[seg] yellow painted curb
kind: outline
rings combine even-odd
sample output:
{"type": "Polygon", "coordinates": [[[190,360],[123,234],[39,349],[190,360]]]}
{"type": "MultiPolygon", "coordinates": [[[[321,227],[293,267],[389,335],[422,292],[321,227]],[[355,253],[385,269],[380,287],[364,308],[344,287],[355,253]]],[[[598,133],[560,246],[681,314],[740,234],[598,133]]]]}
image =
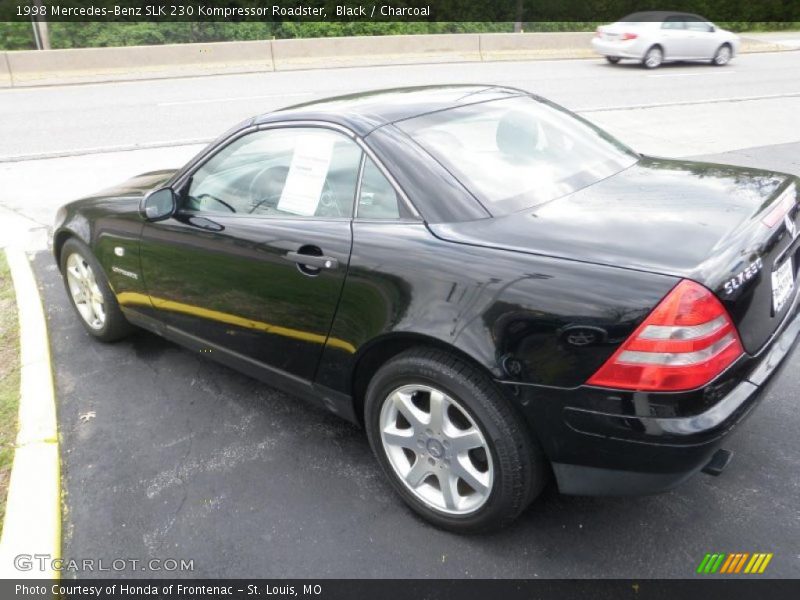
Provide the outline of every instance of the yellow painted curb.
{"type": "Polygon", "coordinates": [[[21,361],[19,428],[13,465],[9,483],[6,512],[0,544],[0,578],[57,578],[60,574],[52,569],[52,560],[61,559],[61,501],[60,470],[55,399],[45,315],[34,276],[26,254],[21,249],[7,248],[6,253],[15,289],[20,326],[20,357],[21,361]],[[41,561],[33,555],[44,555],[49,559],[41,561]],[[19,570],[18,566],[30,565],[29,570],[19,570]]]}

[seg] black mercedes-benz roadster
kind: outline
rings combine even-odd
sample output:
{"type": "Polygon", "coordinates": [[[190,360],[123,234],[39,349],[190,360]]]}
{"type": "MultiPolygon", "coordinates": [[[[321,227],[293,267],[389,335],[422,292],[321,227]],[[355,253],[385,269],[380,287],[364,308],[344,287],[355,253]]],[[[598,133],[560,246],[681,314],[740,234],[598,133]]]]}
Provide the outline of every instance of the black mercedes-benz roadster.
{"type": "Polygon", "coordinates": [[[180,170],[148,173],[59,210],[52,246],[70,298],[88,332],[102,341],[118,340],[137,325],[310,400],[365,427],[372,449],[395,489],[415,511],[439,526],[461,532],[485,530],[509,523],[538,495],[551,474],[563,494],[651,493],[671,488],[699,470],[719,474],[731,456],[719,443],[754,407],[772,375],[792,348],[800,328],[797,286],[799,180],[788,174],[639,155],[574,114],[528,92],[504,87],[449,86],[390,90],[309,103],[249,119],[222,136],[180,170]]]}

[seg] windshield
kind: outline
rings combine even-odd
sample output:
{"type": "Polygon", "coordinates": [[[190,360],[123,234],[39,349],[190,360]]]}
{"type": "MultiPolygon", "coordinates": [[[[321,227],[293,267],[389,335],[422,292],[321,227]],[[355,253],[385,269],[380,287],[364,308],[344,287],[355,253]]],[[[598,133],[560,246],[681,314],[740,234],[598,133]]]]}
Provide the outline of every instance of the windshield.
{"type": "Polygon", "coordinates": [[[629,167],[639,159],[637,155],[605,133],[565,110],[544,101],[525,96],[459,107],[405,120],[395,124],[452,172],[491,214],[496,216],[535,206],[576,191],[629,167]]]}

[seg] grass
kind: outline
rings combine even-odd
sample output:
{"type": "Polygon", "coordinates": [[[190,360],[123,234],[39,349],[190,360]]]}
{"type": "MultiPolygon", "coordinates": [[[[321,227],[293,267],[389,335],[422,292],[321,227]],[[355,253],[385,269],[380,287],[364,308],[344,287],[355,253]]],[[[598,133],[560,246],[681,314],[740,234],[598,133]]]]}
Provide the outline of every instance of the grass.
{"type": "Polygon", "coordinates": [[[0,532],[5,514],[6,499],[10,474],[14,456],[15,440],[17,434],[20,374],[19,327],[13,286],[8,265],[4,253],[0,252],[0,532]]]}

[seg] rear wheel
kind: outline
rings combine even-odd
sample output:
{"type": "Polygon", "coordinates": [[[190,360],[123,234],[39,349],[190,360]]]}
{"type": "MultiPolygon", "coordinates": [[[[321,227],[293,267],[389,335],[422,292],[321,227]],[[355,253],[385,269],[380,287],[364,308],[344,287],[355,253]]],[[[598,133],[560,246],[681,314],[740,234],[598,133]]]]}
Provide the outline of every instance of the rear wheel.
{"type": "Polygon", "coordinates": [[[660,46],[652,46],[646,53],[642,60],[643,66],[648,69],[654,69],[660,66],[663,62],[663,52],[660,46]]]}
{"type": "Polygon", "coordinates": [[[712,60],[712,64],[716,66],[723,66],[727,64],[730,60],[732,56],[732,51],[730,45],[724,44],[718,48],[712,60]]]}
{"type": "Polygon", "coordinates": [[[93,337],[106,342],[118,340],[130,333],[133,329],[122,313],[101,267],[87,245],[75,238],[71,238],[65,242],[61,250],[61,270],[67,294],[84,327],[93,337]]]}
{"type": "Polygon", "coordinates": [[[608,62],[612,64],[616,64],[619,63],[621,57],[607,56],[605,58],[608,62]]]}
{"type": "Polygon", "coordinates": [[[492,381],[481,372],[457,358],[437,350],[415,349],[397,356],[381,368],[372,379],[366,392],[365,421],[371,447],[394,488],[411,508],[430,522],[449,530],[464,533],[488,530],[506,525],[519,515],[542,489],[548,472],[541,451],[524,424],[492,381]]]}

